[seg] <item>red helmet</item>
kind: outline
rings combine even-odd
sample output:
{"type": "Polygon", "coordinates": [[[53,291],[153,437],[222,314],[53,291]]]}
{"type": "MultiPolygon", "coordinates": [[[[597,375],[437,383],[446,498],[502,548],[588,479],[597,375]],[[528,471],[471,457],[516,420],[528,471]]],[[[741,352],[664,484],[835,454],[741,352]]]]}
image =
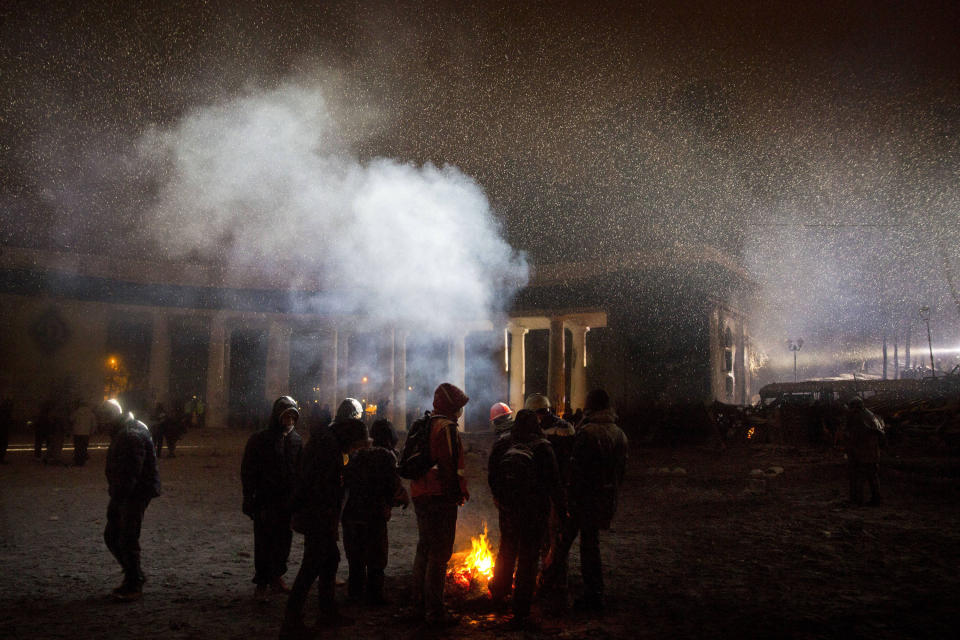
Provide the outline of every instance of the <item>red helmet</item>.
{"type": "Polygon", "coordinates": [[[498,402],[491,406],[490,413],[490,419],[491,421],[504,415],[510,415],[512,412],[510,408],[506,403],[498,402]]]}

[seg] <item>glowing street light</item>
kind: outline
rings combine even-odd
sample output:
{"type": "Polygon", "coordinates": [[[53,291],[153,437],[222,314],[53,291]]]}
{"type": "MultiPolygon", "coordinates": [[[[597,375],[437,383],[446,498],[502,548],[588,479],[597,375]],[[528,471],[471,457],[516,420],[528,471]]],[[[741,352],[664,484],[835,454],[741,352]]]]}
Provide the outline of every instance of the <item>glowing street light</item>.
{"type": "Polygon", "coordinates": [[[928,306],[924,306],[919,309],[919,316],[926,324],[928,339],[928,344],[931,370],[931,374],[934,378],[936,376],[932,346],[932,339],[930,327],[930,309],[928,306]]]}
{"type": "Polygon", "coordinates": [[[794,382],[796,383],[798,381],[797,372],[797,353],[802,347],[804,343],[803,338],[799,338],[795,340],[788,340],[787,343],[788,348],[793,354],[794,382]]]}

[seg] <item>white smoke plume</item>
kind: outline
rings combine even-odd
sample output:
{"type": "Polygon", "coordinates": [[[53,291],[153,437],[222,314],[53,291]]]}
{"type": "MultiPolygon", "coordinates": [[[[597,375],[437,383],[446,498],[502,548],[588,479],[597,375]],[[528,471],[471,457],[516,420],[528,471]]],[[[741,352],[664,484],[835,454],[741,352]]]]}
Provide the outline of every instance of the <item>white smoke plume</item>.
{"type": "Polygon", "coordinates": [[[232,267],[253,267],[281,277],[291,288],[319,291],[305,311],[362,318],[366,331],[395,324],[406,325],[441,335],[453,333],[462,322],[493,320],[527,279],[527,261],[502,239],[499,225],[481,185],[454,167],[418,166],[383,157],[362,161],[352,152],[320,88],[289,83],[271,91],[253,92],[220,104],[197,109],[169,128],[154,128],[139,139],[140,157],[158,177],[157,197],[143,233],[173,258],[190,254],[216,259],[232,267]]]}

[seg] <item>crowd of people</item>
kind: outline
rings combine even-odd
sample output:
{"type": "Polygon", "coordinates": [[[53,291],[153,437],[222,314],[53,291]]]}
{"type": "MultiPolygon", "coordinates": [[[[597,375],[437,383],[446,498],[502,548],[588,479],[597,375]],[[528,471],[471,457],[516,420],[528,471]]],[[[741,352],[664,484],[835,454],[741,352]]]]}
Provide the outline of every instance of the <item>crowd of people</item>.
{"type": "MultiPolygon", "coordinates": [[[[340,535],[349,570],[347,600],[372,606],[388,604],[383,583],[389,548],[388,527],[392,509],[414,504],[419,537],[413,562],[412,603],[407,615],[434,629],[460,622],[445,606],[444,593],[448,563],[452,555],[459,507],[470,499],[458,422],[469,399],[457,386],[445,382],[435,389],[432,410],[411,424],[402,454],[397,448],[399,436],[390,421],[382,417],[366,427],[361,403],[346,397],[328,424],[305,417],[311,427],[306,445],[294,427],[301,418],[298,403],[287,395],[275,401],[268,427],[252,435],[246,445],[241,466],[244,512],[254,524],[255,598],[266,599],[273,593],[289,593],[281,634],[283,638],[306,637],[312,632],[302,620],[307,594],[316,581],[318,598],[318,628],[351,624],[352,620],[340,613],[333,591],[340,558],[340,535]],[[292,587],[284,581],[294,531],[304,534],[304,556],[292,587]],[[410,479],[408,494],[400,476],[410,479]]],[[[594,612],[603,608],[603,584],[598,532],[610,526],[627,457],[627,438],[618,426],[607,394],[599,390],[590,393],[579,426],[555,416],[546,397],[535,393],[516,416],[504,402],[493,405],[490,415],[497,439],[488,461],[488,478],[499,513],[500,545],[489,590],[492,608],[511,604],[510,626],[527,626],[537,582],[548,606],[562,606],[566,601],[567,554],[579,536],[585,592],[574,605],[594,612]]]]}
{"type": "MultiPolygon", "coordinates": [[[[275,400],[268,426],[248,439],[241,462],[242,510],[253,522],[255,598],[266,601],[274,592],[288,595],[280,638],[309,637],[315,631],[304,624],[303,615],[309,590],[317,583],[319,628],[347,625],[353,621],[339,611],[335,594],[341,536],[349,570],[347,597],[350,602],[378,607],[390,603],[383,586],[389,546],[388,525],[393,509],[413,504],[418,530],[409,616],[434,629],[456,625],[460,620],[445,607],[444,592],[448,563],[452,555],[459,507],[469,500],[463,445],[458,424],[469,398],[456,386],[445,382],[435,389],[432,409],[411,425],[401,453],[396,428],[383,416],[368,427],[360,401],[345,397],[329,421],[310,420],[306,443],[296,429],[302,411],[296,400],[286,395],[275,400]],[[293,585],[285,583],[294,531],[303,535],[304,553],[293,585]],[[408,492],[401,479],[410,479],[408,492]]],[[[579,538],[583,592],[572,603],[579,610],[598,613],[604,609],[604,584],[600,550],[601,532],[609,528],[615,513],[628,455],[628,444],[606,391],[590,391],[576,425],[556,415],[545,395],[532,394],[516,414],[502,401],[490,408],[490,426],[496,436],[487,463],[487,480],[498,512],[500,541],[488,593],[492,610],[511,609],[510,627],[524,629],[530,624],[531,606],[536,594],[544,611],[555,613],[568,607],[568,556],[573,543],[579,538]]],[[[161,490],[158,461],[163,434],[124,412],[118,400],[108,400],[93,408],[78,402],[71,416],[78,465],[86,460],[86,442],[95,428],[110,435],[106,472],[110,498],[103,540],[123,570],[124,579],[112,594],[120,602],[140,599],[145,579],[141,568],[139,538],[145,510],[161,490]]],[[[848,457],[851,503],[864,504],[863,485],[871,487],[870,505],[881,502],[877,465],[884,432],[882,422],[857,399],[850,402],[843,441],[848,457]]],[[[152,416],[154,424],[164,424],[163,406],[158,405],[152,416]]]]}

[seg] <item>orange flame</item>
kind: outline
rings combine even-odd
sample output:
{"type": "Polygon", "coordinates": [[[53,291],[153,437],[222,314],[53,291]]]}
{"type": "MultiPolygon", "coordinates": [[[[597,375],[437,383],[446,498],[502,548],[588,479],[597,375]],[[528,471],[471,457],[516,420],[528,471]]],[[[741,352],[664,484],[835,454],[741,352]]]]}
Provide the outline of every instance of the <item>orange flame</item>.
{"type": "Polygon", "coordinates": [[[750,427],[748,431],[747,432],[746,437],[748,440],[752,438],[755,433],[755,427],[750,427]]]}
{"type": "Polygon", "coordinates": [[[485,587],[487,582],[493,577],[494,557],[487,536],[487,526],[484,521],[482,535],[471,538],[471,550],[454,554],[451,567],[448,571],[448,575],[460,586],[468,589],[476,582],[485,587]]]}

